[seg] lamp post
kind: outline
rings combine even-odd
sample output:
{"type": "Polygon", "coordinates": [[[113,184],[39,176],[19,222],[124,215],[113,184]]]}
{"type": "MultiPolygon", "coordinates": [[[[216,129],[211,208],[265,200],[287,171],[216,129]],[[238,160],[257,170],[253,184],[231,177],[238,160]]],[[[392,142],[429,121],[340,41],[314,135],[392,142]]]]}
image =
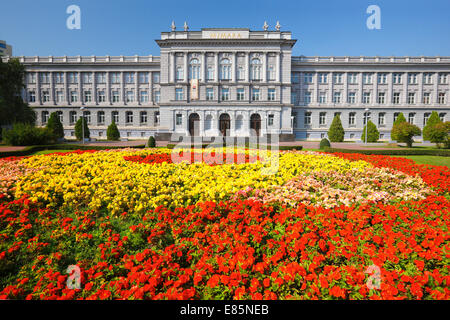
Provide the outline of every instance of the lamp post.
{"type": "Polygon", "coordinates": [[[81,121],[82,127],[82,141],[83,145],[85,143],[84,138],[84,112],[83,110],[85,109],[84,107],[80,107],[81,112],[82,110],[82,115],[81,114],[82,119],[82,123],[81,121]]]}
{"type": "Polygon", "coordinates": [[[369,112],[369,108],[365,108],[365,114],[364,116],[366,120],[365,123],[366,121],[365,130],[365,142],[363,143],[367,144],[367,134],[368,124],[369,112]]]}

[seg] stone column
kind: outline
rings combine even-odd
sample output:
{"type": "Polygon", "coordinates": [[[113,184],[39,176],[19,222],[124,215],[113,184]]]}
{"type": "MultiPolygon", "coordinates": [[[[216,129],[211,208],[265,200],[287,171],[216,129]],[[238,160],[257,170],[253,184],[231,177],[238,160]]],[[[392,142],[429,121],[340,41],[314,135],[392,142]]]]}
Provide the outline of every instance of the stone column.
{"type": "Polygon", "coordinates": [[[175,82],[175,57],[174,52],[170,52],[169,70],[169,82],[175,82]]]}
{"type": "Polygon", "coordinates": [[[214,81],[217,82],[219,81],[219,52],[216,52],[214,57],[215,69],[214,77],[214,81]]]}
{"type": "Polygon", "coordinates": [[[148,104],[154,104],[153,91],[153,72],[149,72],[148,87],[149,92],[148,96],[149,102],[148,100],[148,104]]]}
{"type": "Polygon", "coordinates": [[[98,105],[97,89],[96,82],[96,73],[94,72],[92,72],[92,93],[93,103],[94,101],[95,105],[98,105]]]}
{"type": "Polygon", "coordinates": [[[416,103],[421,104],[423,103],[423,81],[424,75],[422,71],[420,74],[419,72],[418,81],[419,81],[418,86],[418,95],[416,103]]]}
{"type": "Polygon", "coordinates": [[[404,93],[402,97],[402,102],[405,106],[408,102],[408,73],[406,72],[405,74],[403,86],[403,91],[404,93]]]}
{"type": "Polygon", "coordinates": [[[438,86],[439,76],[437,72],[435,74],[434,72],[433,91],[432,103],[434,104],[438,104],[438,93],[439,95],[438,86]]]}
{"type": "Polygon", "coordinates": [[[42,104],[41,85],[40,73],[38,72],[36,72],[36,100],[41,106],[42,104]]]}
{"type": "Polygon", "coordinates": [[[53,72],[49,72],[50,82],[50,88],[49,92],[50,98],[50,102],[51,100],[54,106],[56,103],[55,91],[54,74],[53,72]]]}
{"type": "Polygon", "coordinates": [[[106,102],[110,105],[112,104],[111,93],[111,86],[110,73],[108,70],[106,73],[106,102]]]}
{"type": "MultiPolygon", "coordinates": [[[[237,59],[236,52],[234,52],[230,55],[232,55],[231,75],[231,81],[232,83],[236,82],[236,69],[237,59]]],[[[231,95],[231,92],[230,93],[231,95]]]]}
{"type": "Polygon", "coordinates": [[[188,52],[186,52],[188,51],[184,52],[184,81],[187,82],[188,82],[189,77],[188,68],[188,52]]]}
{"type": "Polygon", "coordinates": [[[393,101],[393,76],[392,71],[390,74],[389,72],[387,76],[388,86],[387,103],[391,105],[392,105],[393,101]]]}
{"type": "Polygon", "coordinates": [[[377,105],[378,103],[378,73],[376,72],[374,72],[373,77],[373,94],[374,96],[372,100],[372,105],[377,105]]]}
{"type": "Polygon", "coordinates": [[[348,102],[348,73],[343,73],[343,91],[344,89],[342,101],[345,104],[349,103],[348,102]]]}
{"type": "Polygon", "coordinates": [[[137,103],[137,105],[138,105],[142,104],[140,102],[139,85],[138,73],[139,72],[135,71],[135,99],[137,103]]]}
{"type": "Polygon", "coordinates": [[[78,96],[80,104],[80,105],[84,105],[84,96],[82,88],[82,76],[81,72],[78,72],[78,90],[79,94],[78,96]]]}
{"type": "Polygon", "coordinates": [[[262,57],[262,77],[261,79],[263,83],[267,82],[267,52],[263,52],[262,57]]]}
{"type": "Polygon", "coordinates": [[[70,95],[68,81],[68,73],[66,72],[65,71],[63,75],[64,85],[64,89],[67,105],[70,105],[71,103],[70,99],[70,95]]]}
{"type": "Polygon", "coordinates": [[[124,105],[127,105],[126,100],[124,80],[124,73],[122,70],[120,73],[120,94],[119,101],[121,100],[124,105]]]}

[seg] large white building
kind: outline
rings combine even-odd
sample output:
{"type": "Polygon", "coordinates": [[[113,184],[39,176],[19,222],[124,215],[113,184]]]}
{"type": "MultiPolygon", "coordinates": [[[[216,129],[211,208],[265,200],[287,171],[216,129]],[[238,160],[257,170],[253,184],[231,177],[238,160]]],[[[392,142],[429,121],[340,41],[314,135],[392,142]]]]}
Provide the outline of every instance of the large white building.
{"type": "Polygon", "coordinates": [[[156,41],[160,48],[160,56],[132,56],[18,57],[27,69],[25,98],[36,111],[38,124],[45,125],[51,112],[58,112],[68,138],[74,137],[74,123],[84,113],[93,138],[106,138],[106,128],[114,119],[123,138],[138,139],[153,135],[160,139],[170,140],[173,134],[209,137],[221,135],[240,136],[276,134],[283,140],[299,139],[316,140],[325,137],[334,115],[339,112],[344,128],[346,140],[359,140],[365,123],[368,118],[378,126],[382,140],[390,140],[389,132],[396,116],[402,111],[408,121],[422,128],[432,111],[437,111],[443,120],[450,120],[450,57],[314,57],[292,56],[292,49],[296,42],[289,31],[281,31],[278,24],[275,30],[252,31],[244,28],[216,29],[207,28],[200,31],[176,30],[161,33],[161,39],[156,41]]]}

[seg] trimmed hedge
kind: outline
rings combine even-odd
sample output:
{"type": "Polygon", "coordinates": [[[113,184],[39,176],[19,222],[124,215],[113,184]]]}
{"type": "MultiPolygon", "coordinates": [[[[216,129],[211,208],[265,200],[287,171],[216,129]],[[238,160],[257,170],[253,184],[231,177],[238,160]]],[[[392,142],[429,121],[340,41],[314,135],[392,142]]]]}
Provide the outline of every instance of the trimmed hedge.
{"type": "MultiPolygon", "coordinates": [[[[278,146],[278,150],[282,151],[291,150],[301,150],[304,148],[301,146],[278,146]]],[[[169,149],[173,149],[178,145],[174,144],[168,144],[167,147],[169,149]]],[[[202,144],[201,147],[203,149],[211,145],[209,144],[202,144]]],[[[219,148],[223,146],[220,144],[215,144],[213,145],[219,148]]],[[[248,143],[244,146],[247,148],[251,147],[250,146],[248,143]]],[[[184,146],[182,147],[186,148],[189,148],[189,145],[187,144],[184,146]]],[[[253,144],[252,148],[258,148],[258,145],[254,146],[253,144]]],[[[194,148],[194,145],[191,145],[190,148],[194,148]]],[[[268,149],[270,150],[270,144],[268,149]]]]}
{"type": "MultiPolygon", "coordinates": [[[[26,147],[22,150],[12,151],[8,151],[0,152],[0,158],[15,156],[27,156],[32,154],[38,151],[47,150],[101,150],[116,149],[127,148],[123,146],[89,146],[74,144],[56,144],[54,145],[46,145],[30,146],[26,147]]],[[[144,148],[146,145],[139,145],[137,146],[133,146],[133,148],[144,148]]]]}
{"type": "Polygon", "coordinates": [[[405,155],[422,155],[437,156],[450,157],[450,150],[441,150],[419,149],[409,149],[401,150],[403,149],[383,150],[357,150],[349,149],[329,148],[325,148],[324,151],[326,152],[333,153],[337,152],[344,153],[358,153],[368,155],[400,155],[398,156],[405,155]]]}

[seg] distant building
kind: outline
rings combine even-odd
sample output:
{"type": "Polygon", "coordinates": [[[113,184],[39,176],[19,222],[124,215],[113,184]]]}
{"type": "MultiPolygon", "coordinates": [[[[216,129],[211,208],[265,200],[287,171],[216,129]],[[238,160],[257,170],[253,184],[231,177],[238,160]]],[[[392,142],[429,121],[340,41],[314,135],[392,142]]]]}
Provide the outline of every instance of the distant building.
{"type": "Polygon", "coordinates": [[[12,47],[13,46],[7,45],[6,41],[0,40],[0,56],[12,56],[12,47]]]}
{"type": "Polygon", "coordinates": [[[64,126],[66,137],[74,137],[74,125],[83,112],[90,126],[91,137],[105,139],[107,126],[114,120],[123,137],[141,139],[153,135],[160,139],[170,139],[172,134],[208,137],[223,135],[240,136],[276,134],[286,140],[319,140],[325,137],[335,114],[340,114],[346,140],[360,141],[365,122],[370,119],[379,128],[381,140],[390,140],[390,128],[401,111],[409,122],[423,128],[432,111],[437,111],[442,120],[450,120],[450,56],[442,57],[316,57],[292,56],[291,52],[296,40],[291,38],[291,32],[274,30],[252,31],[245,28],[214,29],[208,28],[197,31],[181,31],[161,32],[161,39],[155,40],[160,48],[160,56],[133,56],[17,57],[25,65],[27,73],[24,99],[37,111],[37,124],[45,126],[51,112],[57,112],[64,126]]]}

